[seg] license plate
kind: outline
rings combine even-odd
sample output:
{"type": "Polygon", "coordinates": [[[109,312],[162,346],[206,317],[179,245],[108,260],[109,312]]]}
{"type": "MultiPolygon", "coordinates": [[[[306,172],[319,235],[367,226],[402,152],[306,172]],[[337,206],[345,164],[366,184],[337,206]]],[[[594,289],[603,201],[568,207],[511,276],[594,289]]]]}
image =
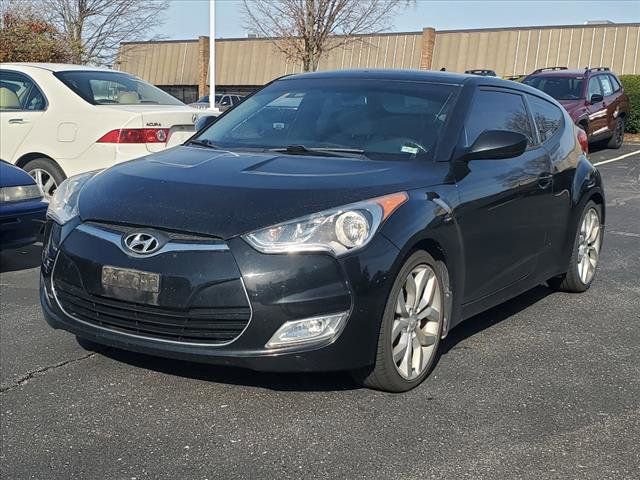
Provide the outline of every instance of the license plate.
{"type": "Polygon", "coordinates": [[[160,275],[156,273],[146,272],[109,266],[102,266],[101,282],[104,287],[113,287],[139,291],[144,292],[159,293],[160,281],[160,275]]]}

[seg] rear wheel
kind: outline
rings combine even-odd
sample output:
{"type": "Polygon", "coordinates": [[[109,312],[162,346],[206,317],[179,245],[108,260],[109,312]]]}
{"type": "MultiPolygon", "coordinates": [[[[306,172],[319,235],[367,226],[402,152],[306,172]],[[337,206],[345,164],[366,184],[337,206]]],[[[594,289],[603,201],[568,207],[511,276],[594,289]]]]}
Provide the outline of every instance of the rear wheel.
{"type": "Polygon", "coordinates": [[[567,273],[549,280],[548,284],[553,288],[558,290],[577,293],[586,291],[590,286],[594,278],[599,258],[600,249],[602,242],[602,210],[600,206],[592,201],[586,205],[581,217],[578,229],[574,241],[573,249],[567,273]]]}
{"type": "Polygon", "coordinates": [[[612,136],[608,142],[607,147],[613,149],[619,149],[623,145],[624,137],[624,119],[619,117],[618,117],[615,124],[614,131],[612,136]]]}
{"type": "Polygon", "coordinates": [[[391,392],[400,392],[410,390],[422,382],[429,373],[436,361],[443,327],[444,308],[443,263],[435,260],[424,251],[418,251],[411,255],[399,272],[390,293],[383,316],[379,333],[377,353],[374,365],[353,375],[356,380],[368,387],[391,392]]]}
{"type": "Polygon", "coordinates": [[[46,158],[38,158],[27,162],[24,166],[24,170],[32,176],[38,185],[42,188],[45,198],[50,199],[59,185],[64,181],[66,177],[64,173],[57,164],[51,160],[46,158]]]}

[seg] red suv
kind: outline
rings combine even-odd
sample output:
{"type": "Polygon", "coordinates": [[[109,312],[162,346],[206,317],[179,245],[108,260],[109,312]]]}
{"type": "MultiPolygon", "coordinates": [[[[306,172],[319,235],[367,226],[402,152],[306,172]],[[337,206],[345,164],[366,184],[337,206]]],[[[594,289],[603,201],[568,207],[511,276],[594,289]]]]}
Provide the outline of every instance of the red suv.
{"type": "Polygon", "coordinates": [[[564,106],[576,124],[586,132],[590,143],[608,140],[607,147],[617,149],[623,145],[625,121],[629,114],[629,100],[618,78],[607,67],[587,68],[583,70],[570,70],[565,67],[551,67],[536,70],[522,81],[522,82],[543,91],[557,100],[564,106]]]}

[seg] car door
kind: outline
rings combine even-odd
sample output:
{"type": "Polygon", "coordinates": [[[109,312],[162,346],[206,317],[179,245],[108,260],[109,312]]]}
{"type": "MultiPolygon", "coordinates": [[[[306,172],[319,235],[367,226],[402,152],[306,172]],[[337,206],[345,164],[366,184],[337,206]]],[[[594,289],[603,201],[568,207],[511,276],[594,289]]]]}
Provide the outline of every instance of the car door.
{"type": "Polygon", "coordinates": [[[596,75],[589,78],[587,89],[587,99],[588,127],[587,133],[590,139],[601,136],[608,132],[607,115],[607,106],[601,84],[599,79],[600,75],[596,75]],[[598,95],[602,96],[602,100],[592,103],[593,95],[598,95]]]}
{"type": "Polygon", "coordinates": [[[18,149],[28,136],[37,121],[43,114],[46,108],[46,100],[40,89],[30,77],[21,73],[4,69],[0,70],[0,158],[14,164],[16,160],[15,156],[18,149]]]}
{"type": "Polygon", "coordinates": [[[551,178],[549,157],[545,149],[539,144],[523,95],[514,90],[481,88],[475,93],[471,109],[465,123],[462,142],[464,147],[470,146],[484,130],[507,130],[522,133],[529,139],[528,149],[516,158],[474,160],[466,162],[466,174],[457,180],[460,202],[457,218],[464,244],[466,270],[463,303],[476,301],[525,278],[535,270],[538,258],[544,249],[547,225],[547,212],[540,206],[551,194],[551,178]]]}
{"type": "Polygon", "coordinates": [[[615,91],[614,84],[612,83],[610,75],[598,75],[600,80],[607,112],[606,121],[607,133],[611,133],[615,130],[616,122],[620,106],[619,103],[619,96],[615,91]]]}
{"type": "Polygon", "coordinates": [[[549,156],[551,171],[553,177],[552,194],[544,198],[540,205],[547,216],[546,228],[547,232],[544,255],[540,257],[540,269],[548,268],[553,270],[563,258],[566,235],[572,209],[570,194],[575,171],[567,163],[567,142],[575,144],[575,139],[571,123],[561,108],[548,100],[532,94],[527,94],[526,98],[536,126],[539,140],[549,156]]]}

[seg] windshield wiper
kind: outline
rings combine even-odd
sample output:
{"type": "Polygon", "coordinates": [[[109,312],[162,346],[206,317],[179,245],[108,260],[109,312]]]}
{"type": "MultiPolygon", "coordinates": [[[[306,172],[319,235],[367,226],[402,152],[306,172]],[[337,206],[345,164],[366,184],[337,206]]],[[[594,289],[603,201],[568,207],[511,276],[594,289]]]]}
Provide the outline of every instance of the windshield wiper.
{"type": "Polygon", "coordinates": [[[310,155],[333,156],[356,158],[360,158],[364,155],[364,150],[359,149],[335,147],[307,147],[303,145],[289,145],[285,147],[273,148],[266,150],[272,152],[280,152],[295,155],[310,155]]]}
{"type": "Polygon", "coordinates": [[[219,149],[219,147],[218,147],[207,140],[201,140],[195,139],[187,142],[186,145],[193,145],[205,147],[215,149],[219,149]]]}

